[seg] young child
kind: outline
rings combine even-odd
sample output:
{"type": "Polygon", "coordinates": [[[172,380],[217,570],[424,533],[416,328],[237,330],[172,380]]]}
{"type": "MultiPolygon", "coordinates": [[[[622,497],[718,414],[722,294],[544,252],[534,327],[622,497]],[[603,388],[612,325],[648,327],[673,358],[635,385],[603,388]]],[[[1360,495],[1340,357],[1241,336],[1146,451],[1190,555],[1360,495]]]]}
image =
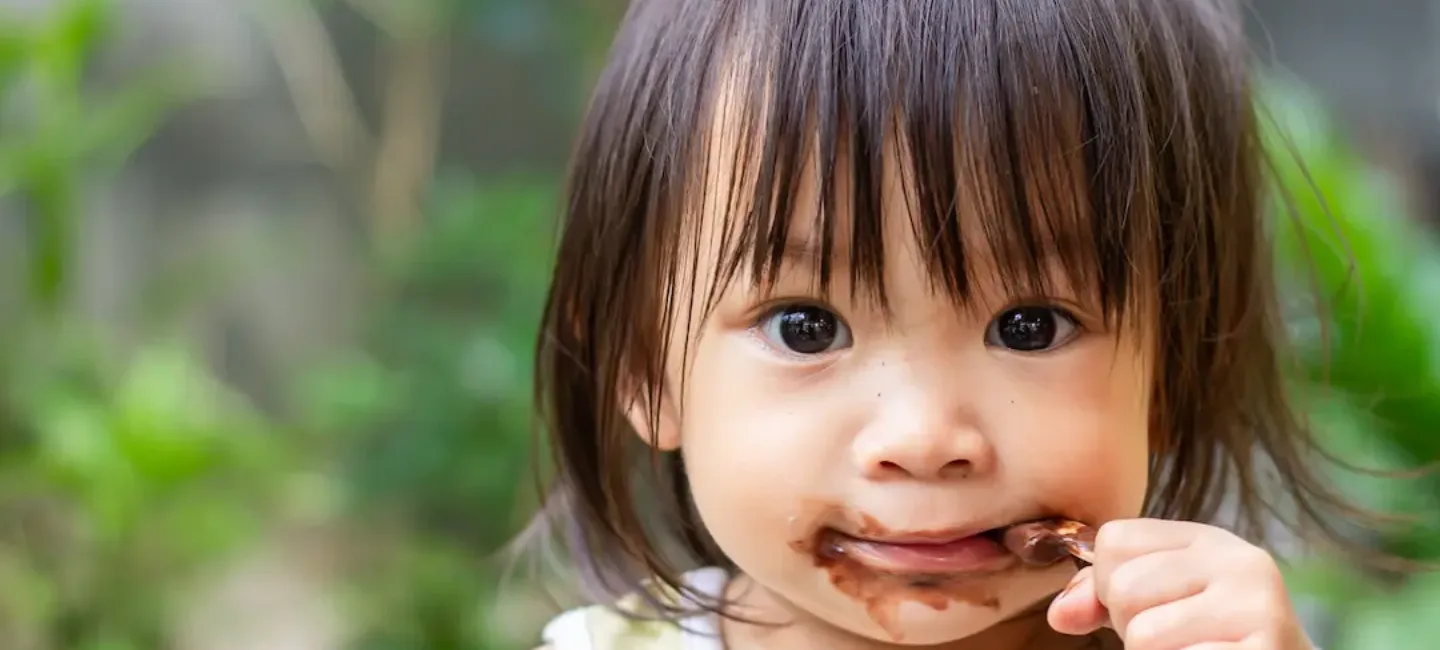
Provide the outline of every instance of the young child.
{"type": "Polygon", "coordinates": [[[1304,462],[1311,444],[1282,387],[1281,331],[1262,215],[1262,164],[1238,8],[1213,0],[634,0],[582,127],[539,357],[539,389],[557,469],[546,514],[601,605],[565,612],[545,629],[545,646],[555,649],[1070,648],[1310,650],[1272,556],[1248,541],[1288,511],[1303,525],[1340,500],[1304,462]],[[997,530],[1051,515],[1099,526],[1094,565],[1026,566],[999,543],[997,530]],[[1231,532],[1211,524],[1229,487],[1242,516],[1231,532]]]}

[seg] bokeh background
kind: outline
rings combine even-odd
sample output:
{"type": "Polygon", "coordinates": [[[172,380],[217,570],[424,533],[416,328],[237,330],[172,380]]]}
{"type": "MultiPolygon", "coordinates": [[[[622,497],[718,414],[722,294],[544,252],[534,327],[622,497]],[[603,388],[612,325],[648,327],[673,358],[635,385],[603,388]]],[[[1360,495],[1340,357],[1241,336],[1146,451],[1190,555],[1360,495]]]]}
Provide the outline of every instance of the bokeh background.
{"type": "MultiPolygon", "coordinates": [[[[616,0],[0,0],[0,648],[7,650],[501,650],[532,647],[553,605],[524,579],[501,584],[493,557],[531,511],[530,351],[551,255],[560,176],[580,112],[624,5],[616,0]]],[[[1263,54],[1274,148],[1294,148],[1308,168],[1282,164],[1275,194],[1293,193],[1297,212],[1277,210],[1274,221],[1299,350],[1293,383],[1338,456],[1371,468],[1406,469],[1440,457],[1440,247],[1440,3],[1433,0],[1251,0],[1252,36],[1263,54]]],[[[1365,571],[1352,558],[1300,555],[1290,573],[1312,630],[1327,650],[1440,648],[1440,579],[1430,573],[1365,571]]],[[[1335,478],[1367,505],[1419,514],[1418,525],[1404,531],[1352,530],[1375,547],[1421,559],[1440,560],[1440,479],[1393,480],[1337,471],[1335,478]]]]}

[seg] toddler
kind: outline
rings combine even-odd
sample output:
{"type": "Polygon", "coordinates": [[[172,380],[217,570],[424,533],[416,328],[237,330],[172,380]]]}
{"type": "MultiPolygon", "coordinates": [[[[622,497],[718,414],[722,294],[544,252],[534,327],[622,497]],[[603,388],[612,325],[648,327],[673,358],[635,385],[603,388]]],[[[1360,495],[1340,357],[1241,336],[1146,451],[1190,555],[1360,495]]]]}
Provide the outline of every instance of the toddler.
{"type": "Polygon", "coordinates": [[[1133,650],[1310,650],[1273,558],[1251,542],[1277,514],[1265,505],[1283,493],[1303,525],[1340,500],[1304,461],[1312,441],[1285,396],[1280,359],[1282,332],[1262,210],[1262,161],[1239,9],[1221,0],[635,0],[626,16],[584,121],[569,180],[566,218],[543,326],[538,385],[556,468],[545,515],[600,604],[563,613],[544,630],[552,650],[629,649],[1129,648],[1133,650]],[[1098,527],[1093,563],[1026,564],[1001,543],[1006,527],[1052,516],[1098,527]],[[1226,490],[1237,496],[1241,522],[1227,530],[1211,524],[1226,490]]]}

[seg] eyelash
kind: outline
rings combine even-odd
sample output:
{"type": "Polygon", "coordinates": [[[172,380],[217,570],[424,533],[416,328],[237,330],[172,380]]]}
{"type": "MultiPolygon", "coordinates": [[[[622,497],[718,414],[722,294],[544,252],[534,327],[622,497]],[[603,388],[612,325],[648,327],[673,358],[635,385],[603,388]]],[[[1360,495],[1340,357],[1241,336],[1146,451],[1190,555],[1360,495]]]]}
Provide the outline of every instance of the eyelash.
{"type": "Polygon", "coordinates": [[[1071,310],[1048,301],[1036,301],[1012,304],[1000,310],[987,323],[984,337],[986,346],[997,347],[1011,353],[1029,355],[1037,355],[1055,351],[1066,346],[1085,333],[1086,329],[1081,321],[1071,310]],[[1064,336],[1055,335],[1055,339],[1043,348],[1032,350],[1025,350],[992,344],[990,340],[992,329],[997,328],[1003,316],[1024,309],[1035,309],[1046,310],[1063,321],[1072,330],[1064,336]]]}
{"type": "Polygon", "coordinates": [[[824,311],[832,314],[846,333],[846,337],[851,339],[850,344],[853,345],[853,340],[848,323],[840,314],[838,309],[822,302],[811,299],[777,299],[768,301],[758,309],[758,315],[751,319],[748,333],[769,350],[788,359],[802,362],[813,361],[828,354],[824,352],[807,354],[790,350],[769,340],[763,328],[784,311],[810,308],[824,311]]]}
{"type": "MultiPolygon", "coordinates": [[[[811,361],[824,357],[835,351],[847,349],[855,344],[849,325],[837,310],[823,303],[808,299],[771,300],[760,308],[757,316],[752,319],[748,331],[758,342],[769,350],[792,360],[811,361]],[[806,309],[815,309],[829,314],[835,321],[834,331],[823,334],[834,337],[835,342],[813,352],[796,351],[789,346],[795,342],[783,341],[785,335],[771,336],[765,329],[785,312],[798,312],[806,309]],[[844,343],[840,348],[834,348],[835,343],[844,343]]],[[[1037,355],[1060,350],[1088,331],[1080,319],[1069,309],[1049,300],[1032,300],[1013,303],[997,311],[986,324],[982,337],[985,346],[1023,355],[1037,355]],[[1043,310],[1049,314],[1050,323],[1040,325],[1048,330],[1040,332],[1043,343],[1033,347],[998,340],[1004,334],[1000,328],[1004,326],[1003,317],[1024,309],[1043,310]]],[[[1021,335],[1027,334],[1022,328],[1021,335]]]]}

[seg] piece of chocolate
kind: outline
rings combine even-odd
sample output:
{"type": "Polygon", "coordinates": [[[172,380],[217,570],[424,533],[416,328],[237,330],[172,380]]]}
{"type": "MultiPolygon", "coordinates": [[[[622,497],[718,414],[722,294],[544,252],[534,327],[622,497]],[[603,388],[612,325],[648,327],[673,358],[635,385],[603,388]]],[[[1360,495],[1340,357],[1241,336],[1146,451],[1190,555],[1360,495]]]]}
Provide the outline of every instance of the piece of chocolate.
{"type": "Polygon", "coordinates": [[[1056,563],[1069,555],[1088,563],[1093,563],[1095,532],[1093,528],[1077,521],[1062,519],[1047,519],[1013,525],[1004,531],[1003,540],[1005,547],[1028,564],[1043,566],[1056,563]]]}

